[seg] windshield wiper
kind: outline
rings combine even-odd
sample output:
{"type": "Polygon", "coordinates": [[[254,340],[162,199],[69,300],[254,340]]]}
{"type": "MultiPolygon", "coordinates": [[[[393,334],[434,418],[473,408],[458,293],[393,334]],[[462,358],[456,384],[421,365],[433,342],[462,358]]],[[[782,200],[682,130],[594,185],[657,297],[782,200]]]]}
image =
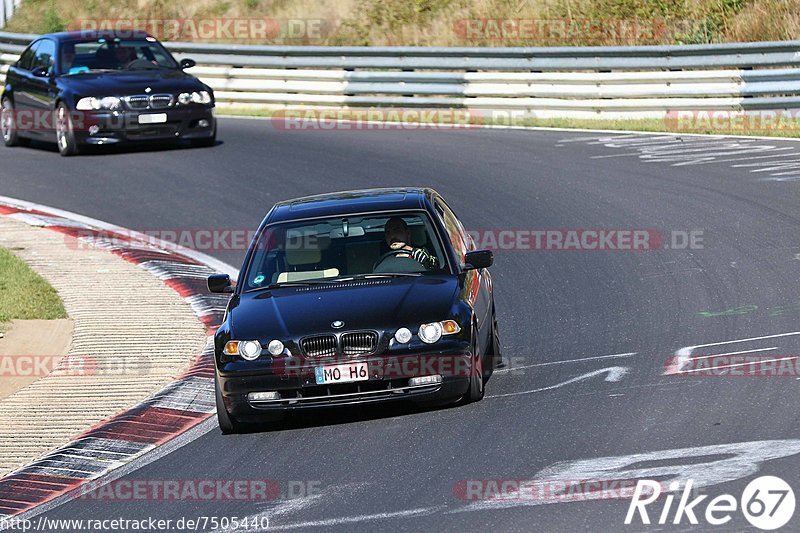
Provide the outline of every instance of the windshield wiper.
{"type": "Polygon", "coordinates": [[[329,284],[331,280],[315,280],[311,281],[300,281],[276,283],[269,284],[269,285],[246,290],[245,293],[257,292],[274,289],[288,287],[301,287],[325,284],[329,284]]]}
{"type": "Polygon", "coordinates": [[[422,273],[412,273],[375,273],[361,274],[334,278],[330,281],[340,282],[358,280],[364,279],[381,278],[417,277],[422,276],[422,273]]]}

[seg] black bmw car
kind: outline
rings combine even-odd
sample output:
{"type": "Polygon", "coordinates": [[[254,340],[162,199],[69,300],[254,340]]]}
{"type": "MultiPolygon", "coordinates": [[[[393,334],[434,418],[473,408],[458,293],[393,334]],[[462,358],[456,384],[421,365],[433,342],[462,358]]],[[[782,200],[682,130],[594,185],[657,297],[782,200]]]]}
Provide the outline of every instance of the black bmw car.
{"type": "Polygon", "coordinates": [[[179,63],[152,35],[136,32],[117,33],[80,31],[43,35],[30,44],[16,63],[9,68],[2,96],[2,137],[6,146],[14,146],[34,139],[57,142],[60,153],[64,156],[78,154],[86,144],[104,145],[135,141],[170,141],[186,139],[199,146],[213,146],[216,136],[213,90],[183,70],[196,64],[185,58],[179,63]]]}
{"type": "Polygon", "coordinates": [[[207,284],[213,293],[232,293],[223,322],[215,336],[216,392],[219,425],[224,433],[236,432],[249,422],[278,418],[293,410],[403,400],[430,405],[478,401],[484,396],[484,383],[501,357],[491,278],[487,268],[493,263],[492,251],[478,251],[449,206],[435,190],[424,188],[398,188],[339,192],[279,202],[269,212],[255,234],[236,283],[224,274],[210,277],[207,284]]]}

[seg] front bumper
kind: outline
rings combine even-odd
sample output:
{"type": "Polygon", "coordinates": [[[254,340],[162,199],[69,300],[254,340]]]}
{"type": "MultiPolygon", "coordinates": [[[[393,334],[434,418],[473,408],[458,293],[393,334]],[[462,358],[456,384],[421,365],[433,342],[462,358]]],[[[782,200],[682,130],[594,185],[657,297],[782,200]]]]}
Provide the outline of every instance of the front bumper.
{"type": "Polygon", "coordinates": [[[285,358],[273,359],[256,371],[243,371],[226,372],[218,367],[217,372],[218,381],[224,404],[231,415],[245,419],[267,412],[283,411],[407,400],[430,402],[456,400],[465,394],[468,388],[471,357],[466,353],[451,355],[439,353],[408,355],[381,355],[357,358],[339,359],[321,358],[316,360],[285,358]],[[346,363],[367,363],[369,380],[348,383],[316,384],[315,369],[320,366],[340,365],[346,363]],[[413,385],[408,382],[413,377],[427,376],[436,374],[442,376],[441,383],[413,385]],[[252,392],[278,392],[280,399],[249,401],[248,394],[252,392]]]}
{"type": "Polygon", "coordinates": [[[216,125],[213,106],[190,105],[185,107],[159,110],[137,111],[132,110],[76,112],[73,118],[73,128],[76,139],[79,143],[100,145],[130,142],[187,139],[206,139],[215,136],[216,125]],[[166,122],[147,124],[140,124],[140,116],[166,114],[166,122]]]}

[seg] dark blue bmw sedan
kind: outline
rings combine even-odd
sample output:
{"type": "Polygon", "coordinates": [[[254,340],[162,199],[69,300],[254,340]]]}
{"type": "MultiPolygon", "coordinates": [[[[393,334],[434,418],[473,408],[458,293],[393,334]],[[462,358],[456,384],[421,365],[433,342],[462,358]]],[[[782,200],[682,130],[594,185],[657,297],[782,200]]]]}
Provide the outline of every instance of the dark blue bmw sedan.
{"type": "Polygon", "coordinates": [[[199,146],[210,146],[215,143],[216,131],[214,91],[184,70],[195,65],[193,60],[183,59],[180,63],[153,37],[143,32],[109,32],[81,31],[44,35],[33,41],[9,69],[1,97],[2,113],[0,123],[4,145],[9,146],[23,144],[32,139],[57,142],[60,154],[67,156],[79,153],[86,144],[103,145],[137,141],[172,141],[186,139],[199,146]]]}
{"type": "Polygon", "coordinates": [[[404,400],[429,405],[479,401],[484,395],[484,384],[501,355],[491,278],[487,269],[493,262],[492,252],[475,250],[473,242],[450,207],[436,191],[422,187],[350,191],[300,198],[277,203],[267,214],[249,248],[237,282],[222,274],[208,279],[211,292],[232,294],[223,323],[215,335],[216,396],[219,425],[224,433],[236,432],[249,422],[276,418],[294,410],[404,400]]]}

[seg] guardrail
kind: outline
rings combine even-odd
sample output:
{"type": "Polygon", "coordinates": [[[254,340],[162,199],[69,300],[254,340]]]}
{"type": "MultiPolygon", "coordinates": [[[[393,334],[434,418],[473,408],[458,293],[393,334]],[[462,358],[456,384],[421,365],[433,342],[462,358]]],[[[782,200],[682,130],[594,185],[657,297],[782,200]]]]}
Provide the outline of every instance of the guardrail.
{"type": "MultiPolygon", "coordinates": [[[[179,58],[190,57],[199,64],[190,71],[214,89],[219,104],[252,107],[357,107],[460,108],[480,110],[508,110],[516,116],[592,118],[658,118],[673,110],[723,110],[786,109],[800,106],[800,41],[734,44],[673,46],[513,48],[345,47],[255,46],[168,42],[164,44],[179,58]]],[[[0,77],[34,35],[0,33],[0,77]]]]}

